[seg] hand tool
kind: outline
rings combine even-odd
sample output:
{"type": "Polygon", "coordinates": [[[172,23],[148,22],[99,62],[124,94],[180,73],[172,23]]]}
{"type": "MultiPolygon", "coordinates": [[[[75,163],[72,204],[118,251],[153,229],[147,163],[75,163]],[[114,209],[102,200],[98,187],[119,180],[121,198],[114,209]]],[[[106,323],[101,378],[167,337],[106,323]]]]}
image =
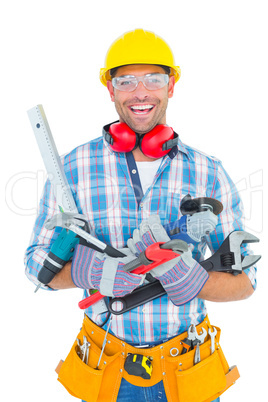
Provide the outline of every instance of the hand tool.
{"type": "MultiPolygon", "coordinates": [[[[254,243],[260,241],[257,237],[245,231],[234,231],[229,234],[220,247],[211,257],[198,263],[207,271],[215,271],[235,274],[241,274],[243,270],[257,263],[261,257],[260,255],[249,255],[245,257],[241,255],[240,246],[246,243],[254,243]]],[[[120,314],[137,307],[147,302],[147,296],[149,301],[159,297],[166,293],[162,286],[160,286],[158,281],[145,285],[140,288],[136,289],[131,293],[119,299],[124,307],[116,314],[120,314]]],[[[113,305],[113,298],[109,303],[108,310],[110,305],[113,305]]]]}
{"type": "Polygon", "coordinates": [[[197,341],[196,348],[194,356],[194,365],[198,364],[201,360],[200,349],[200,343],[201,342],[197,341]]]}
{"type": "Polygon", "coordinates": [[[202,326],[202,331],[199,335],[194,324],[191,324],[188,329],[188,336],[181,343],[183,344],[183,348],[181,354],[184,354],[196,347],[195,353],[194,356],[194,364],[198,364],[201,360],[200,353],[200,344],[204,343],[205,338],[207,334],[207,332],[202,326]]]}
{"type": "Polygon", "coordinates": [[[129,375],[133,375],[141,377],[144,379],[150,379],[152,374],[152,368],[153,370],[152,364],[149,358],[145,356],[138,354],[128,354],[128,355],[125,361],[124,368],[126,370],[129,375]]]}
{"type": "Polygon", "coordinates": [[[83,339],[83,344],[81,345],[79,338],[76,338],[76,340],[79,350],[77,350],[77,353],[80,358],[84,363],[88,364],[89,350],[89,348],[91,345],[87,340],[86,336],[84,334],[83,339]]]}
{"type": "Polygon", "coordinates": [[[199,341],[197,337],[197,333],[196,328],[194,324],[191,324],[188,329],[188,334],[187,338],[184,338],[181,342],[183,346],[183,348],[181,354],[184,354],[191,350],[193,347],[193,345],[195,345],[200,342],[199,341]]]}
{"type": "Polygon", "coordinates": [[[99,368],[99,364],[100,364],[103,353],[107,342],[107,336],[109,331],[113,316],[111,314],[110,316],[109,322],[108,324],[105,335],[103,342],[101,351],[100,355],[96,368],[97,369],[99,368]]]}
{"type": "Polygon", "coordinates": [[[261,257],[260,255],[252,255],[242,256],[240,246],[246,243],[254,243],[260,241],[257,237],[245,231],[232,231],[229,235],[224,241],[218,250],[212,256],[201,263],[202,266],[208,271],[214,271],[231,273],[235,275],[241,274],[243,270],[257,263],[261,257]]]}
{"type": "MultiPolygon", "coordinates": [[[[79,214],[61,162],[52,134],[42,105],[38,105],[27,112],[41,154],[51,183],[58,207],[61,212],[69,212],[76,215],[79,214]]],[[[95,246],[112,257],[122,257],[124,255],[112,247],[103,243],[82,229],[76,224],[71,224],[67,228],[86,240],[91,245],[95,246]]],[[[53,270],[47,274],[43,271],[40,275],[40,282],[36,289],[36,292],[40,287],[43,279],[48,277],[51,281],[57,272],[53,270]]],[[[57,268],[57,259],[52,265],[60,270],[63,266],[59,265],[57,268]]],[[[45,266],[41,268],[46,271],[49,266],[45,266]]],[[[53,256],[51,255],[48,257],[53,260],[53,256]]]]}
{"type": "Polygon", "coordinates": [[[203,344],[205,339],[207,335],[207,331],[202,327],[202,332],[198,334],[198,333],[195,326],[194,330],[196,339],[192,342],[192,346],[193,348],[196,347],[196,350],[194,356],[194,365],[199,363],[201,360],[200,349],[200,345],[203,344]]]}
{"type": "Polygon", "coordinates": [[[198,340],[200,344],[203,344],[205,339],[207,335],[207,331],[202,327],[202,329],[201,327],[202,331],[199,335],[197,332],[197,330],[194,331],[196,331],[195,335],[197,340],[198,340]]]}
{"type": "MultiPolygon", "coordinates": [[[[125,271],[130,271],[136,274],[144,274],[156,267],[170,260],[179,256],[179,254],[189,249],[186,243],[178,239],[175,239],[165,243],[158,242],[151,245],[134,260],[125,265],[124,268],[125,271]]],[[[97,292],[92,295],[86,298],[79,302],[79,307],[83,309],[87,308],[104,297],[100,292],[97,292]]],[[[113,311],[112,307],[110,312],[114,312],[115,314],[119,314],[118,310],[113,311]]],[[[116,298],[114,300],[118,302],[119,298],[116,298]]]]}
{"type": "Polygon", "coordinates": [[[210,327],[208,330],[208,334],[210,335],[211,341],[211,353],[212,355],[215,351],[215,337],[217,333],[217,329],[214,327],[213,326],[213,330],[212,332],[210,327]]]}
{"type": "Polygon", "coordinates": [[[77,338],[76,337],[76,341],[79,349],[77,350],[77,354],[81,359],[81,344],[79,339],[77,338]]]}
{"type": "Polygon", "coordinates": [[[82,361],[87,364],[88,364],[89,350],[89,348],[91,345],[87,340],[86,336],[84,334],[83,339],[83,343],[81,347],[82,353],[82,361]]]}

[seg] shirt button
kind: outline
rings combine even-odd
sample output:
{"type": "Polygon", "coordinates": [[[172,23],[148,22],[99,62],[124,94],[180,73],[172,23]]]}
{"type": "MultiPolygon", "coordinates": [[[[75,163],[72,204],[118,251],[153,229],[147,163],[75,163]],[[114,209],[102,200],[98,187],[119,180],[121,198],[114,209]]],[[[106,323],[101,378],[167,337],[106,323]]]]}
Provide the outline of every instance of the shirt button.
{"type": "Polygon", "coordinates": [[[140,208],[142,209],[144,205],[143,203],[140,203],[140,208]]]}
{"type": "Polygon", "coordinates": [[[136,169],[132,169],[132,174],[136,174],[137,170],[136,172],[136,169]]]}

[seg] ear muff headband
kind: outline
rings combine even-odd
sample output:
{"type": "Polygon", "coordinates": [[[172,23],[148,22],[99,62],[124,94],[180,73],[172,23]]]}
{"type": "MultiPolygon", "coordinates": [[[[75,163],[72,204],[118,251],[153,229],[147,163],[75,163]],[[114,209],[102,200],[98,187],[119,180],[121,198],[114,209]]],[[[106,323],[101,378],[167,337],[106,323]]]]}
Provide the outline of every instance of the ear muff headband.
{"type": "Polygon", "coordinates": [[[103,129],[103,135],[105,139],[109,144],[112,150],[116,152],[132,152],[138,145],[143,153],[150,158],[159,158],[167,154],[173,146],[177,145],[178,141],[178,135],[174,132],[172,128],[166,125],[156,125],[153,130],[141,136],[136,133],[125,123],[116,122],[106,126],[103,129]]]}

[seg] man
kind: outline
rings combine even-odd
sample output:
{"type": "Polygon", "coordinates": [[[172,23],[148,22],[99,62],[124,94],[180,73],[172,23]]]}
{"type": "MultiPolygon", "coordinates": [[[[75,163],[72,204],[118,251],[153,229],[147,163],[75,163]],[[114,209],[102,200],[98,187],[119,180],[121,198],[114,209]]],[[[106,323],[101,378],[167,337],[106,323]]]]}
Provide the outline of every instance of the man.
{"type": "MultiPolygon", "coordinates": [[[[255,268],[248,269],[238,276],[216,272],[207,273],[198,262],[203,260],[207,245],[214,253],[228,234],[234,230],[243,230],[241,202],[234,185],[219,161],[183,144],[173,130],[167,126],[166,115],[168,101],[173,95],[176,83],[180,77],[180,68],[176,66],[171,50],[161,38],[150,32],[139,29],[125,34],[113,43],[107,54],[105,66],[100,73],[101,82],[106,85],[111,99],[119,116],[119,123],[107,124],[103,130],[103,138],[99,138],[77,148],[63,158],[64,168],[79,211],[88,221],[91,234],[119,249],[129,246],[122,251],[128,256],[115,259],[95,251],[81,244],[77,246],[72,261],[68,262],[49,284],[50,289],[83,288],[87,297],[87,289],[95,288],[107,296],[124,296],[146,282],[145,276],[124,271],[124,265],[135,258],[138,254],[157,241],[169,242],[169,237],[162,225],[175,221],[181,217],[180,202],[189,193],[193,198],[211,197],[219,200],[224,206],[217,222],[212,212],[196,214],[195,223],[199,241],[191,241],[191,216],[187,221],[188,242],[193,244],[179,256],[150,273],[160,281],[167,294],[121,315],[114,315],[107,321],[109,315],[92,306],[86,310],[86,316],[114,336],[139,350],[164,345],[189,329],[190,325],[205,325],[206,311],[204,300],[219,302],[241,300],[249,297],[254,291],[256,284],[255,268]]],[[[32,242],[26,252],[27,275],[34,281],[51,246],[57,238],[60,230],[48,231],[44,223],[58,213],[50,184],[47,181],[35,227],[32,242]]],[[[117,396],[105,396],[106,400],[130,401],[134,400],[175,400],[178,391],[169,389],[164,372],[162,381],[152,384],[142,380],[135,382],[135,375],[127,375],[125,371],[116,389],[117,396]]],[[[220,393],[220,387],[209,394],[200,394],[196,400],[206,400],[220,393]]],[[[96,391],[96,398],[103,396],[104,386],[96,391]]],[[[81,393],[72,391],[74,395],[86,399],[81,393]]],[[[109,346],[102,342],[103,347],[100,356],[109,346]]],[[[159,363],[152,361],[153,373],[159,363]]],[[[243,254],[249,251],[244,247],[243,254]]]]}

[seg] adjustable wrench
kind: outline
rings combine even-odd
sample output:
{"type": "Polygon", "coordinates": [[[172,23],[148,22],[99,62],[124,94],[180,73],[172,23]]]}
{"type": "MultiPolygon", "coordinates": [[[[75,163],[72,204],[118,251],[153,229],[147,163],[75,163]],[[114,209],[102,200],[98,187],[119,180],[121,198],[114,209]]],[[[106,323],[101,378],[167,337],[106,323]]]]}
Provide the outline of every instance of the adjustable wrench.
{"type": "Polygon", "coordinates": [[[224,241],[218,250],[211,257],[204,261],[200,263],[206,271],[214,271],[231,273],[235,275],[241,274],[243,270],[255,264],[262,257],[259,255],[252,255],[242,256],[240,248],[241,245],[247,243],[254,243],[260,241],[257,237],[247,232],[243,231],[232,231],[229,235],[224,241]]]}

